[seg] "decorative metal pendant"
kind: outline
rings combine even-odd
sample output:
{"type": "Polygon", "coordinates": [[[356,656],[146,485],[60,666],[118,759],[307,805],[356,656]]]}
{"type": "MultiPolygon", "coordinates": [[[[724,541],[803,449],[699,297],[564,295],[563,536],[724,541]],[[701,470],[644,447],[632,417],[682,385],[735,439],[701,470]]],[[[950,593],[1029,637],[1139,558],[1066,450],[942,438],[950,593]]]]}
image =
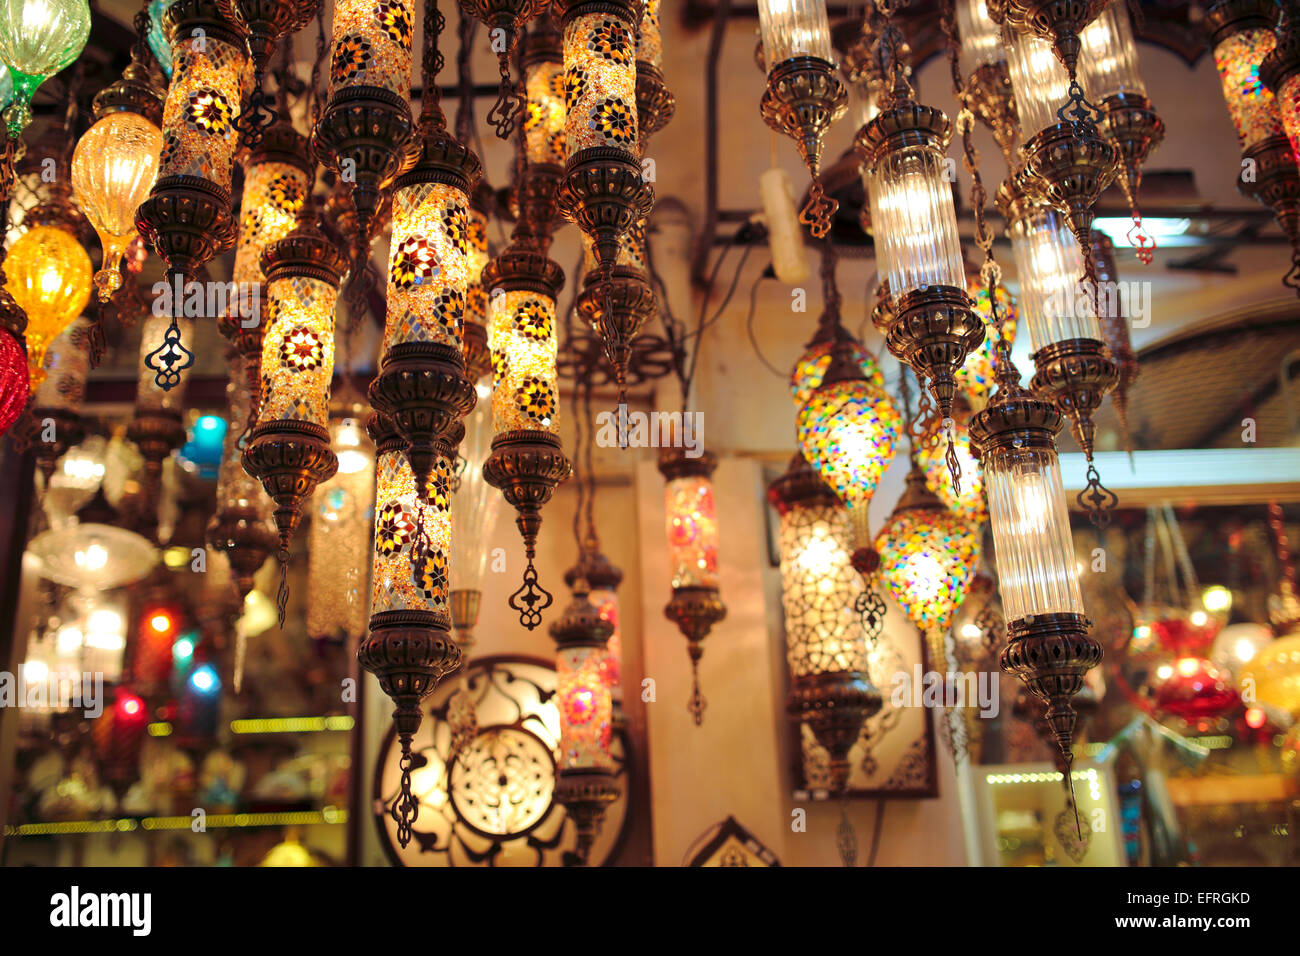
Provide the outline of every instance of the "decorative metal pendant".
{"type": "Polygon", "coordinates": [[[549,6],[547,0],[459,0],[460,9],[466,14],[477,19],[491,31],[493,48],[497,53],[500,75],[500,85],[498,98],[487,116],[499,139],[509,139],[524,109],[523,99],[510,76],[510,64],[524,26],[549,6]]]}
{"type": "Polygon", "coordinates": [[[321,0],[216,0],[218,8],[226,19],[243,27],[247,34],[247,47],[254,69],[254,85],[241,121],[248,146],[256,147],[260,141],[262,130],[276,121],[278,114],[268,107],[263,85],[268,64],[280,41],[293,35],[312,21],[321,0]]]}

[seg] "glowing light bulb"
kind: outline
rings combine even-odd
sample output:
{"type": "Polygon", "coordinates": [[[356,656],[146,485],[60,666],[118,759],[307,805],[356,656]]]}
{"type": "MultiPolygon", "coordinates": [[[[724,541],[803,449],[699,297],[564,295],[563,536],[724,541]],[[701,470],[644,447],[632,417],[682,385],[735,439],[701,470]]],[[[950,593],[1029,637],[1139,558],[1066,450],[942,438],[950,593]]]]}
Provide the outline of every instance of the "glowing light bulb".
{"type": "Polygon", "coordinates": [[[1202,595],[1202,604],[1207,610],[1217,613],[1231,609],[1233,601],[1233,595],[1231,590],[1221,585],[1214,585],[1205,589],[1202,595]]]}

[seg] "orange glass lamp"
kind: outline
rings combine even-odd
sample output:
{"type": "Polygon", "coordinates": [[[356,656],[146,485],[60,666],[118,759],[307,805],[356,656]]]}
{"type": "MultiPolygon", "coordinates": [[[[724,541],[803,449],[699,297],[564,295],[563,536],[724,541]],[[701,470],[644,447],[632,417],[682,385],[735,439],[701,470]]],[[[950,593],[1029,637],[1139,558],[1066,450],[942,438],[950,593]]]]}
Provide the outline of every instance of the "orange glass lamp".
{"type": "Polygon", "coordinates": [[[488,334],[493,366],[494,385],[492,398],[494,438],[482,471],[487,482],[502,492],[506,501],[516,509],[516,523],[523,538],[526,560],[522,586],[509,598],[509,606],[519,613],[520,623],[531,631],[541,624],[541,612],[552,604],[553,596],[539,585],[534,562],[543,506],[549,501],[559,483],[572,472],[559,437],[559,399],[557,361],[556,299],[565,279],[559,266],[542,254],[520,243],[512,243],[483,271],[483,283],[490,291],[488,334]]]}
{"type": "Polygon", "coordinates": [[[143,10],[136,18],[137,36],[130,64],[118,81],[100,92],[94,99],[94,123],[76,144],[71,163],[72,185],[78,204],[98,234],[103,250],[103,264],[94,279],[100,301],[107,301],[121,285],[120,259],[137,233],[136,211],[152,190],[159,171],[163,139],[161,129],[165,93],[150,72],[146,36],[151,21],[143,10]]]}
{"type": "Polygon", "coordinates": [[[399,794],[388,811],[398,825],[397,838],[403,847],[409,843],[419,804],[411,788],[411,774],[415,766],[411,746],[422,719],[421,702],[434,689],[439,679],[459,667],[462,653],[452,637],[448,605],[451,544],[450,501],[455,442],[461,440],[459,432],[452,435],[453,442],[439,442],[435,464],[423,493],[417,493],[416,479],[405,457],[401,436],[383,415],[374,415],[368,428],[378,454],[369,630],[358,645],[357,658],[362,667],[374,674],[395,705],[393,718],[401,748],[401,784],[399,794]]]}
{"type": "Polygon", "coordinates": [[[44,362],[46,349],[82,312],[90,301],[93,270],[89,256],[70,227],[52,220],[50,224],[34,225],[14,241],[5,260],[6,289],[29,319],[26,330],[27,356],[32,383],[38,387],[45,377],[44,362]]]}

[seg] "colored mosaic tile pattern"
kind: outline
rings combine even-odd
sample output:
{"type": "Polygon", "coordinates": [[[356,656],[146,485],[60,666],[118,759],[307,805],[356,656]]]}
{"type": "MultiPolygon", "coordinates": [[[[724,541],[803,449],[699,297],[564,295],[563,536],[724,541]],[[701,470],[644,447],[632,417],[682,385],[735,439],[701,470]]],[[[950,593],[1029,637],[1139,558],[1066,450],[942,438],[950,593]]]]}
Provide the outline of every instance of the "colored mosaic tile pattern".
{"type": "MultiPolygon", "coordinates": [[[[821,385],[831,360],[832,343],[826,342],[812,346],[800,357],[791,374],[790,387],[796,409],[804,405],[816,389],[821,385]]],[[[868,381],[879,388],[884,389],[884,378],[872,353],[859,343],[854,341],[853,350],[857,364],[868,381]]]]}
{"type": "Polygon", "coordinates": [[[524,130],[527,162],[539,164],[550,163],[562,165],[566,159],[565,118],[565,70],[562,64],[544,61],[531,66],[527,72],[525,81],[526,108],[524,120],[524,130]]]}
{"type": "MultiPolygon", "coordinates": [[[[968,290],[976,312],[984,322],[986,329],[984,341],[968,355],[961,369],[956,372],[956,378],[961,391],[969,400],[973,408],[977,410],[986,404],[994,387],[994,358],[997,341],[997,330],[991,310],[987,286],[975,281],[968,290]]],[[[1004,285],[999,284],[997,288],[999,308],[1004,317],[1004,329],[1010,345],[1014,346],[1017,327],[1018,310],[1015,299],[1007,292],[1004,285]]]]}
{"type": "Polygon", "coordinates": [[[928,434],[917,450],[917,459],[925,473],[927,486],[956,514],[977,526],[987,518],[988,511],[985,496],[982,470],[972,451],[969,430],[962,421],[954,421],[954,441],[960,469],[960,496],[953,493],[951,478],[946,460],[947,441],[941,432],[928,434]]]}
{"type": "MultiPolygon", "coordinates": [[[[648,273],[645,245],[646,241],[646,225],[643,219],[619,235],[615,265],[639,269],[644,273],[648,273]]],[[[582,237],[584,252],[584,269],[589,273],[597,268],[597,259],[595,245],[592,239],[584,233],[582,237]]]]}
{"type": "Polygon", "coordinates": [[[636,60],[649,63],[658,68],[662,67],[663,55],[660,21],[661,0],[644,0],[642,17],[638,31],[636,60]]]}
{"type": "Polygon", "coordinates": [[[589,14],[574,19],[565,30],[564,43],[566,114],[565,120],[567,156],[591,147],[608,146],[635,152],[638,139],[637,115],[635,93],[635,38],[625,22],[616,17],[603,14],[589,14]]]}
{"type": "Polygon", "coordinates": [[[494,386],[492,399],[494,432],[499,433],[513,429],[542,430],[558,435],[559,396],[556,367],[557,346],[555,304],[549,297],[528,291],[506,291],[493,296],[489,304],[489,345],[492,356],[494,386]]]}
{"type": "Polygon", "coordinates": [[[261,371],[262,401],[259,422],[281,419],[309,421],[324,427],[328,426],[330,386],[334,361],[334,312],[338,291],[327,283],[313,278],[290,276],[268,282],[267,327],[263,344],[261,371]]]}
{"type": "Polygon", "coordinates": [[[412,65],[413,19],[411,0],[339,0],[334,5],[331,60],[329,66],[330,94],[349,87],[370,86],[384,88],[405,98],[410,96],[412,65]]]}
{"type": "Polygon", "coordinates": [[[979,537],[969,522],[947,510],[919,509],[903,511],[892,515],[878,536],[875,545],[880,557],[880,574],[895,601],[916,627],[928,636],[943,633],[949,626],[953,612],[965,599],[979,556],[979,537]]]}
{"type": "Polygon", "coordinates": [[[665,490],[666,528],[673,588],[693,586],[717,587],[718,531],[714,493],[710,479],[703,476],[688,476],[669,480],[665,490]]]}
{"type": "Polygon", "coordinates": [[[445,184],[423,183],[402,188],[395,196],[392,237],[390,241],[387,294],[387,318],[384,340],[384,350],[402,342],[439,342],[460,349],[469,277],[470,237],[472,230],[469,206],[463,191],[445,184]]]}
{"type": "Polygon", "coordinates": [[[240,229],[232,275],[235,283],[262,283],[265,279],[260,266],[260,256],[268,245],[285,237],[296,226],[297,216],[309,191],[308,175],[295,165],[279,162],[263,162],[246,170],[240,209],[240,229]]]}
{"type": "Polygon", "coordinates": [[[557,654],[557,703],[560,719],[560,769],[595,769],[612,770],[614,765],[609,751],[612,728],[612,697],[602,673],[602,652],[599,648],[581,647],[561,650],[557,654]]]}
{"type": "Polygon", "coordinates": [[[850,380],[821,386],[812,393],[797,415],[799,441],[805,457],[849,508],[868,504],[882,475],[895,454],[902,427],[902,420],[888,395],[882,388],[860,380],[850,380]]]}
{"type": "Polygon", "coordinates": [[[446,457],[438,456],[429,480],[428,503],[422,505],[417,498],[414,477],[403,450],[382,452],[378,460],[374,520],[371,614],[399,610],[447,612],[448,570],[451,547],[450,491],[453,465],[446,457]],[[419,547],[422,534],[428,537],[427,545],[419,547]]]}
{"type": "Polygon", "coordinates": [[[174,51],[175,70],[164,105],[163,136],[159,178],[182,175],[198,176],[230,191],[233,158],[238,138],[237,124],[240,116],[243,76],[247,62],[243,51],[214,37],[207,37],[201,45],[191,42],[178,43],[174,51]]]}
{"type": "Polygon", "coordinates": [[[1241,147],[1245,149],[1267,138],[1284,132],[1281,114],[1276,105],[1273,93],[1263,86],[1259,76],[1261,60],[1275,47],[1276,39],[1273,31],[1268,29],[1252,29],[1236,33],[1226,38],[1214,48],[1214,57],[1229,112],[1235,126],[1241,147]]]}

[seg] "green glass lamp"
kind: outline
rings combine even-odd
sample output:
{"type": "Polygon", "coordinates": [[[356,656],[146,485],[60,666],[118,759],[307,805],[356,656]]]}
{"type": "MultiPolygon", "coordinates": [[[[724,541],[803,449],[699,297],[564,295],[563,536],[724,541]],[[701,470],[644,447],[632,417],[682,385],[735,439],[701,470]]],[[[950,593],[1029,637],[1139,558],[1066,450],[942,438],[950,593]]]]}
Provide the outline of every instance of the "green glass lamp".
{"type": "Polygon", "coordinates": [[[30,102],[39,84],[73,62],[85,46],[91,27],[91,12],[87,0],[0,0],[0,62],[7,66],[13,82],[14,98],[3,114],[11,136],[18,137],[31,120],[30,102]]]}

